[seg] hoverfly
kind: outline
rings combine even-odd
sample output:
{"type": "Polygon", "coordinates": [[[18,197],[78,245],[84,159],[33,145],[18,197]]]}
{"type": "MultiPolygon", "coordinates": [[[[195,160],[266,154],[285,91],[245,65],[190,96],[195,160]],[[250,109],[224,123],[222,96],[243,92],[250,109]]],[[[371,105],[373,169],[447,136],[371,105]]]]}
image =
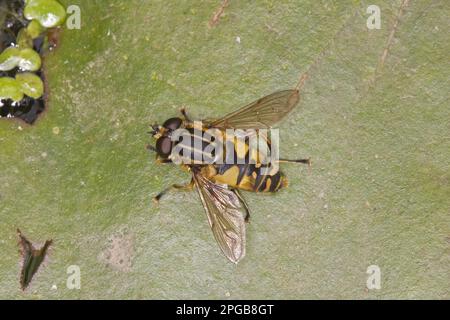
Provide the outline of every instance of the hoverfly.
{"type": "MultiPolygon", "coordinates": [[[[162,126],[153,124],[151,133],[156,140],[156,146],[146,146],[150,150],[156,152],[156,160],[160,163],[175,163],[173,150],[180,147],[181,142],[173,138],[174,132],[180,129],[184,130],[192,141],[199,140],[187,157],[189,161],[184,161],[180,166],[192,174],[192,181],[186,185],[173,185],[157,195],[154,199],[157,203],[165,193],[172,189],[191,190],[196,187],[207,215],[208,221],[217,242],[224,255],[232,262],[237,263],[245,256],[245,225],[250,216],[248,207],[240,191],[265,192],[276,192],[287,185],[287,178],[279,171],[270,174],[264,173],[262,169],[267,167],[267,163],[262,165],[260,159],[265,157],[259,153],[252,155],[246,141],[240,155],[236,147],[236,140],[225,140],[225,155],[233,151],[234,159],[238,158],[242,161],[231,163],[225,163],[212,161],[204,162],[194,161],[195,155],[202,154],[212,142],[201,135],[207,131],[212,129],[224,132],[229,129],[252,130],[257,133],[269,128],[282,119],[296,106],[299,100],[299,90],[286,90],[273,93],[219,119],[202,121],[200,127],[188,117],[185,108],[181,109],[182,116],[168,119],[162,126]]],[[[310,159],[290,160],[277,159],[277,162],[290,162],[310,164],[310,159]]],[[[265,137],[266,146],[270,151],[271,145],[270,137],[265,137]]]]}

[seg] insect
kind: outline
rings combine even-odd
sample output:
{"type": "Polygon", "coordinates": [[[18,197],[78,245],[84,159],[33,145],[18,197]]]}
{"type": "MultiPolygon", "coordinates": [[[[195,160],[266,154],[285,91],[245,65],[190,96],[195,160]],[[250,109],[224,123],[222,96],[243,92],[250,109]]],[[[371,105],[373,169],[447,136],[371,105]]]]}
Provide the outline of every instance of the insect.
{"type": "MultiPolygon", "coordinates": [[[[164,194],[173,189],[184,190],[197,189],[215,239],[223,253],[231,262],[238,263],[245,255],[246,224],[250,217],[249,208],[241,194],[242,190],[246,191],[271,193],[279,190],[287,185],[287,178],[279,171],[269,173],[263,170],[268,168],[272,164],[266,154],[251,148],[248,135],[254,135],[270,128],[274,124],[283,119],[299,103],[299,90],[285,90],[273,93],[219,119],[211,120],[204,120],[199,124],[189,118],[184,108],[181,111],[182,116],[168,119],[161,125],[153,125],[151,133],[156,140],[156,146],[147,145],[148,150],[156,152],[156,161],[160,163],[177,163],[182,159],[181,167],[192,174],[192,179],[190,183],[185,185],[173,185],[165,189],[154,198],[155,202],[159,201],[164,194]],[[217,161],[217,154],[211,153],[206,153],[207,147],[217,146],[219,141],[224,144],[223,154],[227,157],[231,154],[232,162],[217,161]],[[244,141],[239,149],[236,137],[229,138],[224,132],[229,129],[248,130],[243,134],[244,141]],[[178,137],[188,138],[190,145],[184,145],[184,139],[174,139],[174,135],[179,130],[183,130],[183,134],[178,137]],[[214,130],[220,134],[213,139],[205,138],[210,130],[214,130]],[[174,149],[191,151],[182,157],[174,153],[174,149]],[[208,161],[196,161],[199,155],[202,160],[208,157],[208,161]]],[[[310,159],[291,160],[281,159],[275,159],[277,163],[286,162],[311,164],[310,159]]],[[[272,146],[270,137],[262,135],[266,150],[271,151],[272,146]]]]}

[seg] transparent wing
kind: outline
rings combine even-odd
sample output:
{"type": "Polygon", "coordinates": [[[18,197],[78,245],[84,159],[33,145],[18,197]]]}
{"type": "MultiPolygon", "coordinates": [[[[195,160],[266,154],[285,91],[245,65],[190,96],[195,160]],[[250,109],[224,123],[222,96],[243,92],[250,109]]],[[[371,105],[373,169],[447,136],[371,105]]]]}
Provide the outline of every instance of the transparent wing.
{"type": "Polygon", "coordinates": [[[244,208],[236,194],[225,186],[219,185],[212,182],[198,173],[193,172],[194,181],[206,212],[211,229],[220,248],[226,257],[232,262],[237,263],[245,256],[245,227],[244,208]]]}
{"type": "Polygon", "coordinates": [[[282,119],[291,111],[292,111],[299,101],[299,90],[286,90],[273,93],[254,102],[220,119],[211,121],[208,125],[210,127],[222,128],[249,129],[257,129],[268,128],[282,119]]]}

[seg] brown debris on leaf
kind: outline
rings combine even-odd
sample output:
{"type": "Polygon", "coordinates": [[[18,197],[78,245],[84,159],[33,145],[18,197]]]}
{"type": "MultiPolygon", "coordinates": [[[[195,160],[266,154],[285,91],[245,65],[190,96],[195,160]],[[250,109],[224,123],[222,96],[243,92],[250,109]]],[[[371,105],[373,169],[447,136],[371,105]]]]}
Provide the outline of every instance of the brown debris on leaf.
{"type": "Polygon", "coordinates": [[[400,21],[406,9],[406,8],[409,4],[409,0],[403,0],[402,3],[399,8],[398,11],[396,18],[392,27],[385,47],[382,53],[379,64],[376,71],[380,71],[383,67],[388,54],[392,47],[395,34],[397,32],[400,21]]]}
{"type": "Polygon", "coordinates": [[[225,9],[229,4],[230,1],[228,0],[223,0],[221,5],[220,6],[216,11],[211,19],[208,24],[210,28],[214,27],[219,23],[220,19],[224,13],[225,9]]]}
{"type": "Polygon", "coordinates": [[[52,240],[47,240],[43,246],[39,249],[35,249],[32,243],[23,235],[18,228],[17,231],[19,238],[20,252],[23,260],[22,265],[20,279],[21,290],[25,290],[28,286],[44,260],[49,247],[52,244],[52,240]]]}

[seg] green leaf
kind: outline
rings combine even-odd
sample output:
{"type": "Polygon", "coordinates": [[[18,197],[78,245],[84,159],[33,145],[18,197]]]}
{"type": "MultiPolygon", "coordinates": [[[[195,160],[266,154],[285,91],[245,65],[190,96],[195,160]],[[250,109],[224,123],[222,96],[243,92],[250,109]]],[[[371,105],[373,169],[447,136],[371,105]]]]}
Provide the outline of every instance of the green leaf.
{"type": "Polygon", "coordinates": [[[41,65],[41,60],[40,56],[37,52],[30,48],[27,48],[20,51],[20,59],[18,65],[22,70],[27,71],[36,71],[40,69],[41,65]]]}
{"type": "Polygon", "coordinates": [[[20,56],[20,51],[18,48],[14,47],[9,47],[3,51],[0,55],[0,71],[8,71],[14,69],[19,63],[21,59],[20,56]]]}
{"type": "Polygon", "coordinates": [[[40,77],[34,74],[30,73],[21,73],[16,75],[16,79],[17,81],[21,87],[24,94],[35,99],[36,99],[40,98],[43,94],[44,90],[44,85],[40,77]]]}
{"type": "Polygon", "coordinates": [[[14,101],[19,101],[23,99],[23,95],[22,90],[19,84],[15,79],[7,77],[0,77],[0,100],[5,99],[10,99],[14,101]]]}
{"type": "MultiPolygon", "coordinates": [[[[8,71],[18,67],[25,71],[36,71],[40,69],[41,65],[41,59],[39,54],[31,48],[26,48],[21,50],[15,47],[9,47],[3,51],[0,55],[0,71],[8,71]]],[[[25,46],[24,42],[26,42],[26,40],[22,38],[21,45],[25,46]]]]}
{"type": "Polygon", "coordinates": [[[61,25],[64,21],[66,14],[65,8],[56,0],[34,0],[27,2],[24,12],[25,17],[29,20],[36,19],[43,27],[48,28],[52,28],[61,25]]]}
{"type": "Polygon", "coordinates": [[[27,29],[21,29],[18,34],[17,39],[17,45],[20,49],[27,48],[32,48],[33,46],[33,40],[30,36],[27,31],[27,29]]]}
{"type": "Polygon", "coordinates": [[[45,28],[36,20],[32,20],[28,25],[26,31],[27,29],[27,32],[32,39],[38,38],[45,30],[45,28]]]}
{"type": "Polygon", "coordinates": [[[82,30],[65,30],[61,46],[46,57],[44,70],[48,87],[48,108],[34,126],[27,126],[15,121],[0,119],[0,245],[0,299],[426,299],[449,299],[450,231],[450,120],[449,62],[450,42],[448,28],[450,9],[447,1],[411,1],[398,18],[399,9],[403,1],[329,1],[303,0],[231,1],[216,25],[209,26],[222,1],[121,1],[63,0],[64,6],[75,3],[81,7],[83,25],[82,30]],[[171,192],[156,207],[151,198],[172,183],[189,183],[190,175],[175,165],[157,165],[144,145],[155,142],[147,134],[150,125],[177,116],[183,105],[192,119],[217,118],[274,91],[293,88],[305,72],[309,75],[301,89],[299,106],[280,124],[280,156],[293,159],[312,157],[312,166],[280,164],[282,171],[289,179],[289,187],[275,194],[243,193],[251,211],[245,258],[236,266],[225,259],[216,245],[197,193],[171,192]],[[18,245],[14,230],[18,227],[33,234],[34,239],[54,239],[45,267],[34,277],[31,291],[20,292],[18,245]],[[373,3],[381,8],[381,29],[368,30],[366,9],[373,3]],[[368,266],[381,267],[381,289],[367,290],[368,266]],[[68,266],[80,266],[81,290],[68,290],[68,266]]]}

